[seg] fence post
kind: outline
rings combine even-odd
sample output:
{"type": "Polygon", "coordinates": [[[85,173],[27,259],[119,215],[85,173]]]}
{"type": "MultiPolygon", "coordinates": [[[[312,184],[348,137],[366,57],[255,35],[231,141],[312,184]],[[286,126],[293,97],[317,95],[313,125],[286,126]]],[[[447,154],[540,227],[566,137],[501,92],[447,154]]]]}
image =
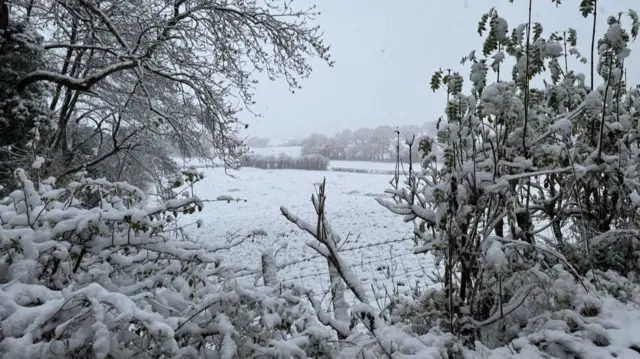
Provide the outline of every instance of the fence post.
{"type": "Polygon", "coordinates": [[[277,268],[275,258],[272,249],[268,249],[263,251],[261,255],[261,266],[263,279],[266,286],[273,287],[277,286],[278,282],[277,273],[277,268]]]}

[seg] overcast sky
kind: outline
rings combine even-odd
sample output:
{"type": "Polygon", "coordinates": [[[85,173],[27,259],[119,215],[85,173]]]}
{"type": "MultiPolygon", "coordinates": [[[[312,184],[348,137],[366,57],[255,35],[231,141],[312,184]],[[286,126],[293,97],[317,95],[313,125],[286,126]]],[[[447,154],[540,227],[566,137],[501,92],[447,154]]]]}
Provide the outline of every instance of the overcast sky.
{"type": "MultiPolygon", "coordinates": [[[[291,95],[284,81],[272,82],[260,75],[255,98],[257,104],[253,109],[264,116],[257,119],[246,111],[240,118],[250,125],[247,135],[282,138],[305,136],[313,132],[331,134],[346,128],[374,127],[381,125],[419,124],[435,120],[442,114],[444,96],[431,93],[429,82],[432,73],[440,67],[464,70],[463,75],[468,76],[468,71],[459,65],[461,57],[473,49],[480,49],[482,40],[476,31],[479,18],[493,6],[509,22],[510,28],[526,21],[528,0],[515,0],[512,5],[506,0],[407,0],[394,2],[378,0],[296,0],[302,3],[316,3],[322,14],[316,19],[325,32],[325,40],[331,47],[335,66],[331,68],[319,61],[312,61],[314,71],[311,77],[302,82],[303,89],[291,95]]],[[[579,0],[565,0],[558,9],[548,0],[534,0],[533,21],[542,22],[546,34],[571,27],[577,29],[580,52],[588,58],[591,19],[583,19],[578,9],[579,0]]],[[[633,8],[640,13],[640,0],[598,0],[599,37],[606,28],[606,16],[633,8]]],[[[630,61],[635,64],[629,70],[629,83],[640,84],[640,45],[636,42],[631,44],[632,53],[630,61]]],[[[583,66],[582,70],[588,77],[588,68],[583,66]]]]}

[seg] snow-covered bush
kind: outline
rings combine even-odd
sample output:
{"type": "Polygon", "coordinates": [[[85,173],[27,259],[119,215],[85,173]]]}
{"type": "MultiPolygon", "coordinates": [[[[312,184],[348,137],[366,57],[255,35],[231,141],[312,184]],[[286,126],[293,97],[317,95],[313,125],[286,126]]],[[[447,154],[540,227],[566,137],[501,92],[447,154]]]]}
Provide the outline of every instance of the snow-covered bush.
{"type": "MultiPolygon", "coordinates": [[[[325,212],[326,197],[325,192],[326,180],[319,185],[317,196],[312,194],[312,202],[317,218],[314,222],[308,222],[292,213],[286,207],[281,207],[281,211],[285,218],[302,230],[314,238],[305,242],[307,246],[326,259],[330,278],[331,308],[323,308],[310,292],[299,286],[289,285],[299,293],[307,293],[308,299],[315,312],[319,322],[333,331],[329,338],[337,339],[336,344],[323,347],[323,351],[334,355],[322,357],[351,358],[389,358],[393,357],[431,359],[448,359],[449,347],[456,342],[452,335],[435,332],[419,333],[405,320],[390,319],[374,307],[373,300],[367,292],[363,284],[355,275],[352,269],[340,253],[341,236],[331,228],[325,212]],[[354,299],[356,303],[348,303],[347,298],[348,291],[354,299]]],[[[420,311],[413,311],[414,315],[420,311]]],[[[406,301],[404,308],[408,307],[406,301]]]]}
{"type": "Polygon", "coordinates": [[[264,169],[288,169],[311,170],[323,171],[327,169],[331,160],[323,156],[314,154],[295,157],[293,157],[283,153],[277,156],[273,155],[265,155],[253,154],[248,156],[242,166],[248,167],[252,167],[264,169]]]}
{"type": "Polygon", "coordinates": [[[394,170],[372,169],[358,168],[335,167],[331,167],[331,171],[336,172],[356,173],[365,174],[376,174],[389,175],[393,175],[397,172],[394,170]]]}
{"type": "MultiPolygon", "coordinates": [[[[542,24],[528,22],[510,29],[506,20],[492,9],[481,17],[478,32],[485,37],[482,51],[464,57],[461,63],[470,65],[469,84],[465,87],[465,76],[451,69],[437,71],[430,82],[434,91],[444,87],[447,98],[445,113],[438,123],[438,136],[434,143],[424,142],[420,146],[426,151],[422,171],[410,172],[404,182],[387,191],[393,198],[380,198],[378,202],[413,225],[418,244],[415,253],[432,253],[445,272],[439,278],[443,287],[423,293],[418,301],[395,308],[395,316],[410,322],[415,334],[437,330],[452,333],[467,347],[504,347],[520,336],[536,335],[535,320],[564,321],[569,342],[586,338],[593,344],[607,346],[602,336],[578,333],[571,325],[593,329],[585,318],[599,314],[593,292],[615,290],[612,294],[629,300],[626,293],[637,291],[602,284],[599,279],[609,268],[619,271],[622,275],[637,279],[638,263],[637,218],[640,196],[638,129],[640,125],[640,87],[627,84],[624,76],[625,60],[629,55],[628,43],[637,36],[640,22],[634,10],[607,18],[608,30],[597,43],[599,61],[591,63],[603,84],[592,78],[588,86],[585,76],[570,69],[574,57],[586,63],[577,49],[577,33],[572,29],[544,36],[542,24]],[[444,149],[442,167],[437,162],[437,147],[444,149]],[[535,89],[533,80],[544,76],[543,87],[535,89]],[[631,19],[627,31],[622,19],[631,19]]],[[[541,352],[556,356],[558,347],[568,342],[548,345],[550,338],[528,341],[541,352]]],[[[585,0],[581,9],[587,17],[593,10],[585,0]]],[[[578,353],[576,347],[569,347],[565,353],[578,353]]]]}
{"type": "Polygon", "coordinates": [[[80,177],[63,188],[56,188],[53,177],[34,184],[19,168],[14,174],[19,188],[0,201],[0,357],[9,358],[244,358],[260,354],[283,358],[304,358],[304,350],[321,350],[323,333],[313,313],[294,291],[280,286],[269,271],[269,256],[265,257],[265,283],[274,285],[258,285],[228,278],[241,270],[225,260],[224,250],[242,243],[242,238],[226,243],[211,238],[205,243],[194,243],[180,230],[184,216],[201,209],[203,203],[189,191],[202,175],[194,171],[185,171],[186,195],[155,205],[148,203],[142,191],[125,183],[111,182],[80,177]]]}
{"type": "Polygon", "coordinates": [[[46,102],[49,95],[48,86],[43,83],[32,84],[21,91],[16,91],[16,86],[22,77],[28,73],[42,68],[45,60],[42,45],[42,37],[36,33],[29,23],[16,23],[12,22],[0,37],[0,103],[0,196],[4,195],[5,191],[10,191],[11,173],[18,165],[27,168],[35,158],[42,153],[42,144],[47,140],[47,133],[50,126],[50,113],[46,102]]]}
{"type": "MultiPolygon", "coordinates": [[[[310,223],[282,207],[281,212],[288,220],[313,237],[306,244],[327,260],[330,279],[329,289],[331,296],[329,308],[322,307],[307,290],[297,285],[288,283],[280,284],[298,294],[307,294],[321,324],[332,329],[333,334],[321,331],[325,339],[321,356],[307,350],[308,357],[355,358],[477,359],[520,358],[524,359],[537,358],[563,359],[570,358],[597,359],[631,358],[637,356],[640,342],[629,331],[640,330],[640,312],[635,305],[626,305],[638,296],[638,285],[612,272],[581,278],[560,264],[550,266],[536,265],[508,276],[501,285],[495,282],[495,268],[486,268],[482,280],[494,281],[480,288],[485,291],[493,290],[509,299],[508,303],[479,303],[495,307],[491,316],[479,322],[467,315],[466,331],[480,331],[473,343],[462,335],[455,335],[456,328],[451,328],[447,319],[449,297],[446,290],[430,289],[421,292],[389,294],[390,303],[384,308],[378,309],[372,304],[372,299],[340,253],[341,237],[331,227],[325,213],[325,182],[319,186],[318,196],[312,195],[312,202],[318,218],[310,223]],[[355,302],[347,301],[350,296],[355,302]]],[[[272,257],[265,253],[262,277],[266,283],[277,283],[276,270],[272,257]]],[[[487,262],[499,266],[501,253],[513,251],[508,244],[500,249],[492,238],[492,248],[487,249],[487,262]]],[[[492,299],[487,293],[481,293],[480,298],[492,299]]]]}

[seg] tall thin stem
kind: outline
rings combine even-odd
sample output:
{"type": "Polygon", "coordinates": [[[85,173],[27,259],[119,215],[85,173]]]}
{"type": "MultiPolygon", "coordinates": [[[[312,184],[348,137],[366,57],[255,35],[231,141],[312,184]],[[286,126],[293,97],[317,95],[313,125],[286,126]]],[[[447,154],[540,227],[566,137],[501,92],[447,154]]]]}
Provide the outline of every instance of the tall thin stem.
{"type": "MultiPolygon", "coordinates": [[[[526,145],[527,131],[527,127],[529,118],[529,98],[530,92],[529,75],[530,57],[529,59],[530,47],[530,38],[532,18],[532,0],[529,1],[527,33],[526,44],[526,66],[525,89],[524,112],[523,144],[523,148],[526,159],[530,156],[526,145]]],[[[528,238],[530,229],[529,220],[529,209],[531,189],[530,177],[527,181],[527,187],[525,203],[525,226],[528,228],[523,228],[525,234],[525,238],[528,238]]]]}
{"type": "Polygon", "coordinates": [[[568,32],[564,31],[563,36],[564,58],[565,72],[565,77],[566,77],[569,71],[568,68],[568,62],[567,43],[567,33],[568,32]]]}
{"type": "Polygon", "coordinates": [[[529,104],[529,97],[530,93],[529,88],[529,75],[530,59],[529,55],[530,49],[530,41],[532,17],[532,0],[529,0],[528,17],[525,51],[526,61],[525,71],[524,100],[524,123],[522,145],[526,158],[528,154],[526,143],[526,136],[528,124],[529,104]]]}
{"type": "Polygon", "coordinates": [[[592,92],[594,89],[594,85],[595,77],[594,73],[595,61],[595,55],[594,55],[596,39],[596,35],[597,13],[597,0],[594,0],[593,20],[592,31],[590,61],[590,74],[591,78],[590,89],[592,92]]]}

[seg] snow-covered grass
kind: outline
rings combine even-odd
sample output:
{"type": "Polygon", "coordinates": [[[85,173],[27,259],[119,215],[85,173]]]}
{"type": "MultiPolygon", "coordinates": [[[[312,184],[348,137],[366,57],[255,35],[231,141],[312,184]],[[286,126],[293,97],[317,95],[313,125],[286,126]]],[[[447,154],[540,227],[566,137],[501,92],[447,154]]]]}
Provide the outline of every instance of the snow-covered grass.
{"type": "Polygon", "coordinates": [[[383,195],[384,190],[389,187],[389,175],[382,175],[292,170],[265,170],[244,168],[231,174],[235,177],[227,176],[222,169],[203,169],[205,179],[195,185],[195,190],[200,198],[214,200],[221,196],[245,199],[247,201],[207,203],[203,211],[194,215],[204,223],[201,228],[192,227],[192,234],[200,241],[213,241],[230,232],[234,235],[248,237],[244,244],[231,250],[230,257],[234,263],[243,264],[257,270],[261,251],[268,248],[276,250],[276,258],[279,264],[294,263],[283,267],[278,273],[281,280],[291,280],[310,288],[318,295],[324,294],[328,282],[327,263],[305,244],[311,237],[286,220],[281,213],[280,206],[284,206],[291,212],[312,223],[316,220],[310,198],[315,191],[314,185],[326,177],[327,199],[326,212],[332,226],[346,241],[341,245],[341,252],[370,293],[372,283],[384,291],[383,285],[390,293],[395,286],[401,291],[407,291],[417,283],[420,288],[425,288],[425,272],[430,274],[433,268],[432,260],[425,255],[417,256],[412,254],[413,241],[410,236],[412,227],[377,203],[374,197],[383,195]]]}
{"type": "MultiPolygon", "coordinates": [[[[387,175],[395,170],[395,162],[357,161],[348,161],[332,160],[328,168],[333,171],[340,171],[349,172],[350,169],[358,172],[367,171],[371,173],[383,174],[387,175]]],[[[251,151],[255,154],[262,156],[276,156],[283,154],[292,157],[300,157],[300,147],[270,147],[266,148],[252,148],[251,151]]],[[[199,168],[220,166],[222,163],[209,163],[196,158],[183,158],[175,157],[174,159],[180,167],[188,168],[193,166],[199,168]]],[[[408,170],[408,165],[404,163],[404,170],[408,170]]]]}
{"type": "Polygon", "coordinates": [[[362,161],[342,161],[332,160],[330,164],[330,168],[342,168],[355,169],[374,170],[391,171],[395,170],[395,162],[384,162],[362,161]]]}

